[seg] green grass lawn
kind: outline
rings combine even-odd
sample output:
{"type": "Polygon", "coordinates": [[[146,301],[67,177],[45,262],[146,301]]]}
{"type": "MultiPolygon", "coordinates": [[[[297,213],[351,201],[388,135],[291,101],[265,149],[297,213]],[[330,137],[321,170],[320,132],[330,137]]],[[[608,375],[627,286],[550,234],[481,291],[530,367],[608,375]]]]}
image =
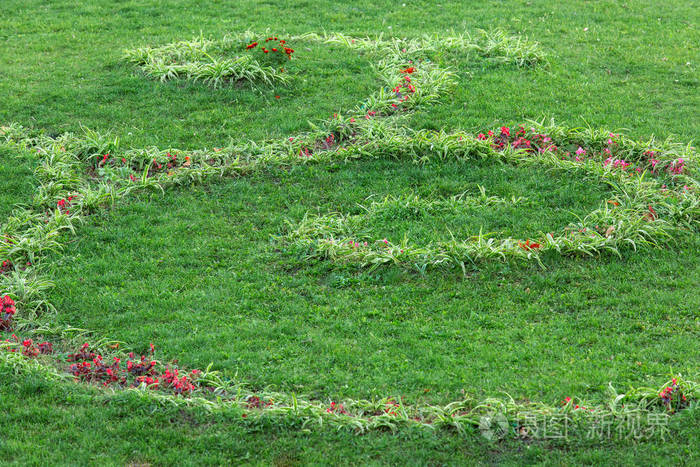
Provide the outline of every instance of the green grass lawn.
{"type": "Polygon", "coordinates": [[[532,170],[492,166],[481,170],[452,164],[407,167],[395,162],[345,164],[332,171],[322,167],[301,168],[180,190],[130,201],[94,219],[56,263],[57,286],[50,296],[60,311],[58,321],[82,328],[108,330],[111,338],[145,346],[153,339],[164,354],[201,368],[211,362],[232,377],[237,373],[260,387],[268,384],[316,396],[367,397],[396,394],[437,403],[450,401],[463,389],[479,397],[505,391],[518,398],[535,398],[556,402],[569,394],[602,395],[609,381],[643,384],[650,374],[665,375],[671,368],[684,373],[694,370],[700,355],[696,342],[699,274],[694,265],[698,242],[690,239],[673,249],[586,260],[547,258],[546,267],[495,264],[463,278],[459,272],[420,275],[386,268],[369,273],[322,263],[308,264],[299,260],[298,251],[282,251],[275,240],[286,220],[299,220],[308,209],[351,211],[371,193],[460,191],[478,180],[503,196],[526,193],[536,206],[462,210],[453,216],[425,215],[421,217],[375,220],[370,227],[379,238],[409,235],[419,238],[475,234],[479,229],[530,232],[566,225],[576,212],[583,214],[605,191],[570,177],[561,181],[532,170]]]}
{"type": "Polygon", "coordinates": [[[20,381],[11,373],[0,366],[0,409],[3,413],[4,430],[0,450],[4,464],[33,465],[173,465],[215,465],[246,464],[269,465],[398,465],[468,465],[487,464],[514,465],[655,465],[669,463],[692,465],[697,457],[695,448],[700,442],[697,426],[700,421],[698,411],[686,411],[673,420],[673,436],[664,443],[649,444],[626,441],[602,444],[581,441],[574,445],[557,447],[511,442],[493,446],[474,436],[448,436],[423,432],[394,434],[378,432],[366,437],[348,434],[329,428],[305,432],[293,421],[270,424],[264,429],[252,432],[232,421],[233,416],[184,411],[175,407],[150,404],[128,394],[114,398],[102,398],[98,391],[46,382],[39,377],[27,377],[20,381]]]}
{"type": "MultiPolygon", "coordinates": [[[[657,385],[673,372],[698,377],[700,324],[700,237],[689,234],[667,248],[581,259],[545,256],[541,266],[494,263],[470,270],[422,274],[386,267],[369,271],[322,261],[303,261],[303,252],[287,248],[276,238],[307,213],[362,213],[360,206],[389,194],[448,197],[484,188],[489,196],[528,198],[523,206],[464,207],[447,214],[393,211],[371,217],[364,227],[376,237],[420,243],[488,232],[523,237],[560,229],[608,199],[606,186],[578,175],[483,162],[414,164],[394,161],[358,161],[257,172],[241,179],[226,178],[155,194],[137,194],[88,219],[64,251],[51,257],[50,274],[57,286],[48,294],[58,313],[46,318],[51,325],[80,327],[143,350],[154,341],[160,356],[193,368],[212,365],[229,377],[322,399],[404,396],[412,403],[444,404],[466,394],[479,398],[507,393],[516,398],[558,404],[566,395],[601,401],[610,381],[622,392],[629,386],[657,385]]],[[[413,128],[482,130],[544,117],[571,126],[602,126],[642,138],[653,134],[688,142],[700,136],[697,9],[691,2],[573,1],[442,2],[225,2],[210,0],[52,2],[5,0],[0,13],[0,124],[15,122],[55,134],[86,127],[114,133],[127,148],[151,145],[192,149],[224,146],[229,140],[279,138],[308,129],[308,123],[351,108],[379,87],[369,59],[345,48],[319,45],[297,48],[290,86],[228,86],[216,90],[204,85],[148,80],[120,59],[125,48],[163,44],[204,34],[213,38],[248,29],[291,35],[325,30],[360,35],[410,36],[497,27],[538,40],[549,56],[549,67],[522,69],[449,49],[435,59],[456,69],[458,84],[452,95],[406,119],[413,128]]],[[[0,436],[0,458],[19,464],[218,464],[236,462],[285,465],[313,463],[368,464],[645,464],[698,462],[698,408],[674,418],[669,442],[489,443],[477,436],[419,432],[350,434],[327,428],[307,433],[292,420],[249,429],[231,415],[159,406],[129,394],[107,397],[95,389],[57,383],[0,366],[0,411],[9,415],[0,436]]],[[[0,219],[33,194],[35,158],[0,149],[0,219]]]]}
{"type": "Polygon", "coordinates": [[[0,180],[2,180],[2,190],[0,193],[0,219],[9,215],[15,205],[29,202],[35,189],[36,182],[33,176],[34,160],[28,153],[17,155],[4,148],[0,148],[0,180]]]}

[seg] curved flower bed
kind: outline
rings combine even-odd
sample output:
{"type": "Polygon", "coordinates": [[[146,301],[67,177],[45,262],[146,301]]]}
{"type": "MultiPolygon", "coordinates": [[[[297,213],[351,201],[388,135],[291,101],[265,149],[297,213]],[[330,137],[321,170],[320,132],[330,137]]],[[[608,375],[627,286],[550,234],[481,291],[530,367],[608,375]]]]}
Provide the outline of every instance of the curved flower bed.
{"type": "MultiPolygon", "coordinates": [[[[36,344],[31,340],[21,340],[14,335],[0,345],[0,361],[14,367],[17,372],[41,372],[45,378],[84,382],[119,391],[136,391],[146,398],[160,403],[197,407],[238,417],[238,422],[256,426],[278,417],[299,419],[301,428],[328,425],[358,433],[374,430],[396,430],[413,427],[429,430],[450,430],[462,433],[478,430],[488,436],[492,420],[498,416],[507,421],[507,429],[497,434],[498,438],[538,439],[537,419],[566,426],[568,437],[590,437],[591,433],[606,427],[621,429],[621,433],[629,433],[629,423],[634,422],[637,430],[633,433],[637,440],[662,439],[669,435],[668,420],[675,413],[686,408],[700,397],[700,384],[678,378],[664,382],[661,388],[636,388],[619,395],[611,385],[609,400],[599,405],[586,404],[581,398],[566,396],[558,406],[517,400],[510,398],[489,398],[479,401],[467,397],[443,406],[409,404],[400,397],[385,397],[371,400],[319,401],[266,390],[253,391],[244,384],[224,379],[215,371],[186,370],[156,360],[153,345],[148,355],[137,356],[120,352],[115,344],[101,343],[107,354],[94,349],[86,342],[73,351],[55,351],[49,341],[36,344]]],[[[63,345],[82,337],[63,332],[63,345]]]]}
{"type": "MultiPolygon", "coordinates": [[[[471,159],[493,159],[514,165],[535,166],[552,171],[575,171],[583,176],[604,181],[611,189],[610,199],[604,201],[600,207],[559,232],[544,232],[537,238],[498,238],[480,233],[470,238],[420,246],[410,243],[405,239],[392,242],[384,234],[374,238],[371,233],[354,230],[379,207],[375,202],[361,215],[349,216],[338,213],[305,217],[299,225],[291,226],[284,240],[309,252],[308,256],[355,263],[361,266],[376,267],[383,264],[393,264],[422,271],[436,267],[457,267],[464,270],[467,265],[486,260],[540,260],[540,254],[551,251],[567,256],[598,254],[607,251],[619,255],[622,250],[648,246],[660,246],[679,234],[696,232],[700,224],[700,199],[698,195],[697,160],[691,149],[669,142],[638,142],[617,134],[589,130],[567,130],[560,127],[532,124],[527,128],[522,124],[516,132],[507,127],[474,136],[459,132],[450,134],[430,133],[409,134],[403,138],[403,149],[428,157],[428,144],[443,159],[454,158],[467,163],[471,159]]],[[[414,199],[402,205],[407,209],[431,201],[414,199]]]]}

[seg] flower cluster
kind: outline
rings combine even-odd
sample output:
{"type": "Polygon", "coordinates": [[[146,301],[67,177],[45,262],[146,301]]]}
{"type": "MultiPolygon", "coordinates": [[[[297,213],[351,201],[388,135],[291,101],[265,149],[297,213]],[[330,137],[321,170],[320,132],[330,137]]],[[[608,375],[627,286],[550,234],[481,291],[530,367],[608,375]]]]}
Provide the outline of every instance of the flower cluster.
{"type": "MultiPolygon", "coordinates": [[[[6,275],[15,270],[20,272],[24,272],[33,264],[28,261],[22,265],[18,265],[14,264],[11,260],[4,260],[0,265],[0,276],[6,275]]],[[[9,244],[15,243],[12,237],[7,236],[3,239],[9,244]]]]}
{"type": "Polygon", "coordinates": [[[573,145],[565,143],[557,145],[549,135],[537,132],[535,128],[526,129],[524,125],[520,125],[517,131],[513,132],[511,128],[503,126],[498,130],[477,134],[477,140],[490,141],[493,149],[501,151],[508,147],[531,153],[553,152],[563,160],[569,160],[582,163],[591,160],[597,161],[610,170],[619,170],[628,173],[641,173],[646,169],[650,169],[651,173],[657,175],[663,172],[672,175],[678,175],[687,171],[686,160],[679,158],[663,165],[654,151],[648,150],[636,156],[634,161],[619,156],[623,148],[623,141],[619,134],[609,133],[606,141],[596,148],[582,142],[573,145]]]}
{"type": "Polygon", "coordinates": [[[63,198],[57,201],[57,209],[62,213],[67,215],[70,214],[70,207],[72,202],[75,197],[76,196],[72,195],[65,198],[63,198]]]}
{"type": "Polygon", "coordinates": [[[15,303],[12,298],[6,295],[0,300],[0,330],[12,330],[12,319],[16,312],[15,303]]]}
{"type": "Polygon", "coordinates": [[[22,354],[28,357],[34,357],[40,354],[47,355],[53,353],[53,347],[52,343],[45,341],[35,345],[32,339],[26,339],[22,341],[22,354]]]}
{"type": "Polygon", "coordinates": [[[291,60],[292,56],[295,52],[292,48],[288,46],[286,40],[280,39],[277,37],[272,36],[265,39],[263,43],[261,44],[257,41],[252,42],[246,46],[246,50],[251,51],[254,49],[260,50],[266,60],[279,62],[282,59],[291,60]]]}
{"type": "Polygon", "coordinates": [[[349,415],[349,413],[342,404],[337,403],[335,402],[331,402],[330,406],[326,410],[327,413],[332,413],[345,415],[349,415]]]}
{"type": "Polygon", "coordinates": [[[36,345],[32,339],[23,339],[21,340],[14,334],[3,342],[16,345],[6,347],[7,352],[16,353],[19,349],[21,354],[27,357],[35,357],[41,354],[46,355],[53,354],[53,344],[45,341],[37,344],[36,345]],[[18,348],[17,344],[22,344],[18,348]]]}
{"type": "Polygon", "coordinates": [[[368,244],[366,241],[361,243],[353,240],[350,240],[348,243],[349,246],[353,248],[358,248],[362,246],[368,246],[368,244]]]}
{"type": "Polygon", "coordinates": [[[385,405],[384,412],[384,413],[391,416],[397,416],[397,412],[395,412],[399,409],[400,405],[398,402],[393,399],[388,399],[385,405]]]}
{"type": "MultiPolygon", "coordinates": [[[[183,168],[191,166],[191,160],[190,156],[186,156],[182,159],[178,159],[178,154],[174,154],[170,152],[152,158],[141,161],[129,161],[125,158],[105,158],[105,156],[98,156],[96,174],[109,181],[128,180],[135,183],[138,179],[138,175],[143,173],[146,167],[145,173],[148,178],[161,174],[173,175],[176,169],[183,168]]],[[[65,200],[68,202],[74,197],[70,197],[65,200]]]]}
{"type": "Polygon", "coordinates": [[[335,135],[331,133],[330,135],[326,137],[322,144],[324,149],[327,150],[331,149],[334,146],[335,142],[335,135]]]}
{"type": "Polygon", "coordinates": [[[263,409],[272,406],[272,402],[262,399],[258,396],[253,395],[248,397],[245,404],[247,408],[254,409],[263,409]]]}
{"type": "MultiPolygon", "coordinates": [[[[499,150],[503,150],[506,146],[510,146],[516,149],[522,149],[528,152],[541,152],[550,151],[555,152],[560,149],[553,143],[553,140],[548,135],[537,133],[533,127],[529,132],[521,125],[515,135],[511,136],[511,130],[508,126],[503,126],[496,132],[490,130],[485,134],[480,132],[477,136],[477,139],[485,141],[491,140],[493,149],[499,150]]],[[[585,152],[582,148],[578,148],[582,151],[585,152]]],[[[577,152],[578,156],[582,153],[577,152]]]]}
{"type": "Polygon", "coordinates": [[[666,172],[673,175],[679,175],[687,172],[686,160],[682,158],[679,158],[667,163],[664,165],[662,161],[657,158],[659,156],[653,151],[649,150],[644,152],[643,155],[645,156],[647,165],[651,167],[651,172],[654,174],[658,174],[665,171],[666,172]]]}
{"type": "Polygon", "coordinates": [[[668,171],[673,174],[680,174],[684,172],[685,166],[685,161],[683,158],[679,158],[671,163],[668,167],[668,171]]]}
{"type": "Polygon", "coordinates": [[[188,394],[197,389],[196,381],[200,374],[201,370],[193,370],[188,373],[181,374],[180,369],[167,367],[163,368],[159,362],[151,358],[156,350],[151,343],[150,356],[142,355],[137,358],[134,353],[129,353],[125,363],[118,357],[114,357],[107,363],[102,355],[92,352],[88,343],[84,343],[77,352],[68,355],[67,360],[72,363],[68,370],[77,380],[100,384],[104,386],[133,387],[144,385],[148,388],[166,390],[177,395],[188,394]]]}
{"type": "MultiPolygon", "coordinates": [[[[632,164],[622,159],[617,159],[612,157],[609,157],[603,162],[603,166],[609,166],[615,169],[620,169],[625,170],[632,164]]],[[[642,168],[637,168],[638,173],[642,168]]]]}
{"type": "Polygon", "coordinates": [[[392,89],[397,102],[390,103],[393,109],[398,109],[401,104],[410,99],[411,95],[416,92],[416,88],[412,82],[411,77],[407,75],[414,73],[416,69],[413,67],[409,67],[400,71],[404,75],[399,83],[399,84],[392,89]]]}
{"type": "Polygon", "coordinates": [[[518,246],[521,248],[527,251],[531,251],[540,249],[541,245],[539,243],[531,242],[528,238],[524,243],[519,241],[518,246]]]}
{"type": "Polygon", "coordinates": [[[670,385],[665,387],[659,394],[661,401],[668,411],[673,412],[688,406],[688,400],[682,389],[679,385],[677,379],[673,378],[670,385]]]}
{"type": "Polygon", "coordinates": [[[97,166],[100,167],[101,167],[107,164],[110,157],[110,153],[109,155],[108,153],[101,156],[97,156],[97,166]]]}

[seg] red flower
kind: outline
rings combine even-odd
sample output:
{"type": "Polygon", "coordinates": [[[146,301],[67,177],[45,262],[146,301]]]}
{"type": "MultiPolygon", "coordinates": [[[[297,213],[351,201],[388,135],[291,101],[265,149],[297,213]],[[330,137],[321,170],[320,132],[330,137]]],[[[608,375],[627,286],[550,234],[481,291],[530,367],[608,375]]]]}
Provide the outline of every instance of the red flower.
{"type": "Polygon", "coordinates": [[[8,331],[12,329],[12,318],[16,312],[15,303],[7,294],[0,301],[0,330],[8,330],[8,331]]]}
{"type": "Polygon", "coordinates": [[[48,342],[43,342],[39,344],[38,349],[41,354],[49,354],[53,353],[53,347],[52,343],[48,342]]]}
{"type": "Polygon", "coordinates": [[[525,250],[528,251],[539,249],[542,246],[538,243],[531,243],[529,239],[524,243],[519,243],[519,246],[525,250]]]}
{"type": "Polygon", "coordinates": [[[337,413],[346,415],[350,415],[349,414],[342,404],[336,404],[335,402],[331,402],[330,407],[326,409],[327,414],[328,413],[337,413]]]}
{"type": "Polygon", "coordinates": [[[413,67],[409,67],[402,70],[401,69],[401,73],[405,73],[410,74],[415,72],[415,68],[413,67]]]}
{"type": "Polygon", "coordinates": [[[653,221],[659,218],[656,212],[650,204],[648,207],[648,212],[645,214],[644,219],[648,221],[653,221]]]}

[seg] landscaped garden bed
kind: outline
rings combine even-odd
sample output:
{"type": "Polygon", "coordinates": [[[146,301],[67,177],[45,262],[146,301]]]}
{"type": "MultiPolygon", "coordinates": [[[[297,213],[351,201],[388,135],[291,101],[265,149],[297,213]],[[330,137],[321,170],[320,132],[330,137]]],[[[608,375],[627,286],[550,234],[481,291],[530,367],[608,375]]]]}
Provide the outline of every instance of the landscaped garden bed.
{"type": "Polygon", "coordinates": [[[0,360],[5,375],[113,404],[178,410],[254,432],[339,429],[354,436],[458,436],[480,445],[560,447],[574,441],[661,443],[673,434],[674,425],[693,416],[698,397],[697,300],[693,294],[700,209],[697,152],[682,138],[656,138],[608,128],[572,128],[544,118],[489,122],[467,128],[421,124],[427,113],[469,86],[459,66],[476,62],[481,67],[530,73],[548,69],[557,58],[534,41],[497,31],[414,36],[410,39],[340,34],[245,32],[129,49],[118,62],[153,92],[236,93],[276,105],[316,78],[303,62],[308,51],[340,50],[372,64],[353,92],[372,82],[379,86],[367,97],[316,116],[305,129],[280,134],[278,127],[262,138],[237,136],[200,149],[193,143],[182,148],[161,134],[158,146],[133,143],[142,137],[107,128],[55,132],[6,121],[0,129],[1,153],[35,168],[34,194],[13,188],[10,197],[18,205],[0,221],[0,360]]]}

